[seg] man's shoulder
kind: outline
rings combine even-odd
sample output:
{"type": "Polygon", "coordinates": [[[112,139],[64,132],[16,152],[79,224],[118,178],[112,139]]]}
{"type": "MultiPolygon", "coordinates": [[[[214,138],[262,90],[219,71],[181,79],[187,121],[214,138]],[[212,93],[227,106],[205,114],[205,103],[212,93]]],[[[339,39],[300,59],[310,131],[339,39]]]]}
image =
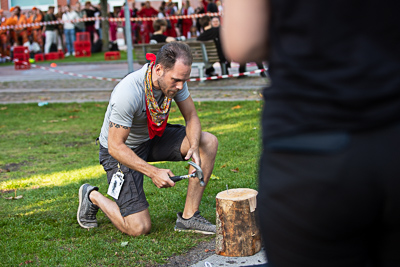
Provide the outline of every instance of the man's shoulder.
{"type": "Polygon", "coordinates": [[[113,98],[118,100],[119,101],[129,101],[130,99],[141,98],[144,92],[144,83],[146,68],[144,67],[134,72],[129,74],[122,79],[117,85],[114,90],[113,94],[113,98]]]}

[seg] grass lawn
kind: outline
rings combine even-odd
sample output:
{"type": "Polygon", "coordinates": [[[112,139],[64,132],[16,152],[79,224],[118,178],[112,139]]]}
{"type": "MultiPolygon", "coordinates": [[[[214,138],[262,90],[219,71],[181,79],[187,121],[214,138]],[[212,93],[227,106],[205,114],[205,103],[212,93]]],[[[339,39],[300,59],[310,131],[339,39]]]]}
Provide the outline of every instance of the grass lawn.
{"type": "MultiPolygon", "coordinates": [[[[174,188],[159,189],[152,183],[150,178],[145,177],[144,186],[149,203],[153,229],[149,235],[134,238],[119,232],[100,210],[98,214],[99,227],[88,230],[81,228],[76,221],[76,213],[78,205],[78,190],[81,184],[88,183],[99,186],[101,193],[106,194],[108,185],[105,173],[98,161],[98,146],[94,144],[102,123],[107,103],[51,104],[40,107],[35,104],[22,104],[0,105],[0,248],[0,266],[16,266],[27,263],[44,266],[150,266],[164,263],[166,259],[174,254],[181,254],[200,242],[212,238],[204,235],[173,232],[177,212],[182,211],[186,194],[187,180],[178,182],[174,188]],[[13,200],[5,199],[16,195],[23,198],[13,200]]],[[[200,208],[202,215],[215,223],[215,198],[216,194],[229,188],[257,188],[258,159],[260,151],[260,136],[259,115],[262,108],[262,102],[250,101],[240,102],[206,102],[196,103],[203,129],[216,135],[219,140],[219,149],[212,178],[205,192],[200,208]]],[[[185,174],[188,163],[182,162],[174,163],[160,162],[154,165],[163,168],[170,168],[176,175],[185,174]]],[[[171,112],[169,123],[183,123],[183,119],[174,103],[171,112]]]]}
{"type": "MultiPolygon", "coordinates": [[[[71,62],[80,63],[90,63],[105,62],[104,55],[107,52],[101,52],[97,53],[92,53],[90,57],[77,57],[73,56],[65,57],[64,59],[54,60],[40,61],[33,63],[41,65],[39,64],[58,63],[73,63],[71,62]]],[[[120,51],[121,56],[120,60],[125,61],[127,61],[127,55],[126,51],[120,51]]],[[[5,66],[14,65],[14,63],[12,62],[6,62],[8,63],[4,63],[0,64],[0,67],[5,66]]],[[[135,60],[135,56],[133,55],[134,56],[134,60],[135,60]]]]}

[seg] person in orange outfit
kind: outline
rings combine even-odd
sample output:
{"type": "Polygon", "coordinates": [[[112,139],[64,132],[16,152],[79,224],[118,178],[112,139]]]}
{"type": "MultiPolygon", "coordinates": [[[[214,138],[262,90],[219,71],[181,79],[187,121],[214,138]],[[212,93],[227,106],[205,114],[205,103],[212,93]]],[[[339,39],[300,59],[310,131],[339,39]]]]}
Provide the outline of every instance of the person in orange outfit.
{"type": "MultiPolygon", "coordinates": [[[[34,26],[31,26],[31,34],[33,38],[33,41],[38,43],[41,47],[43,43],[42,36],[42,26],[38,25],[34,26]]],[[[40,10],[35,7],[33,7],[32,10],[33,13],[31,17],[28,18],[28,23],[39,23],[43,21],[43,16],[40,10]]]]}
{"type": "MultiPolygon", "coordinates": [[[[8,42],[7,34],[7,30],[5,29],[0,29],[0,52],[1,56],[9,55],[9,53],[7,53],[7,40],[8,42]]],[[[0,28],[7,25],[6,24],[7,19],[4,14],[3,9],[0,9],[0,28]]]]}
{"type": "MultiPolygon", "coordinates": [[[[4,19],[2,25],[11,27],[10,29],[6,29],[5,32],[2,33],[1,36],[2,43],[6,46],[5,54],[9,56],[10,54],[10,48],[14,43],[16,39],[16,34],[14,28],[14,27],[17,23],[17,21],[12,14],[11,17],[4,19]]],[[[9,11],[13,14],[15,8],[13,6],[9,11]]]]}
{"type": "Polygon", "coordinates": [[[28,36],[27,29],[22,26],[23,25],[27,23],[27,19],[25,15],[21,13],[21,9],[19,6],[15,6],[13,11],[13,15],[12,17],[16,23],[15,25],[14,32],[14,41],[19,45],[24,45],[22,44],[28,41],[28,36]]]}

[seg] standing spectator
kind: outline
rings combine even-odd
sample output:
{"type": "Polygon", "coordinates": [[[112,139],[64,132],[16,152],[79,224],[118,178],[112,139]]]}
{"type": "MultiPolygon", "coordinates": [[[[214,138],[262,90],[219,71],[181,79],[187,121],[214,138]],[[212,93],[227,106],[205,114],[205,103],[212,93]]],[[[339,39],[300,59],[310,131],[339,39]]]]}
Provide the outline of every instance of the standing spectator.
{"type": "Polygon", "coordinates": [[[60,5],[58,5],[57,12],[55,15],[55,16],[59,22],[56,27],[57,32],[58,36],[57,35],[58,43],[57,41],[58,46],[58,50],[61,51],[65,52],[66,50],[64,42],[64,31],[63,27],[62,16],[64,12],[64,7],[60,5]]]}
{"type": "MultiPolygon", "coordinates": [[[[57,50],[57,31],[56,29],[57,25],[52,24],[48,24],[44,26],[45,38],[45,50],[44,48],[45,53],[49,53],[52,45],[55,46],[55,50],[57,50]]],[[[54,11],[55,7],[53,6],[49,6],[48,10],[45,16],[44,21],[47,22],[57,21],[57,19],[54,14],[54,11]]],[[[50,52],[55,52],[54,50],[50,52]]]]}
{"type": "Polygon", "coordinates": [[[25,15],[21,13],[21,9],[19,6],[15,6],[13,11],[13,15],[12,17],[14,21],[15,22],[16,22],[14,30],[14,40],[18,45],[22,45],[26,42],[28,41],[28,34],[27,30],[23,25],[27,23],[27,19],[25,15]]]}
{"type": "Polygon", "coordinates": [[[207,12],[218,13],[219,11],[217,6],[214,1],[215,0],[210,0],[207,2],[209,2],[207,6],[207,12]]]}
{"type": "Polygon", "coordinates": [[[222,4],[220,0],[216,1],[216,4],[218,8],[218,12],[221,13],[223,12],[223,8],[222,4]]]}
{"type": "Polygon", "coordinates": [[[75,38],[76,40],[75,33],[75,26],[73,21],[79,19],[79,15],[73,10],[72,11],[70,5],[66,5],[66,12],[63,14],[62,19],[64,22],[64,32],[67,51],[65,55],[66,56],[75,55],[74,46],[75,38]]]}
{"type": "MultiPolygon", "coordinates": [[[[42,49],[43,47],[42,28],[44,26],[39,25],[35,25],[33,26],[32,27],[32,32],[33,42],[35,42],[39,44],[42,49]]],[[[32,10],[33,10],[33,14],[31,18],[31,22],[34,23],[39,23],[43,21],[44,19],[44,17],[41,10],[35,7],[33,7],[32,10]]]]}
{"type": "MultiPolygon", "coordinates": [[[[81,8],[81,6],[80,2],[77,2],[75,6],[75,11],[78,15],[80,19],[82,19],[87,16],[86,15],[85,11],[81,8]]],[[[75,32],[85,32],[85,23],[82,21],[80,21],[75,23],[75,32]]]]}
{"type": "MultiPolygon", "coordinates": [[[[8,41],[7,35],[7,31],[5,28],[4,30],[0,30],[0,52],[1,56],[9,56],[9,50],[7,49],[8,41]]],[[[4,14],[3,11],[4,13],[3,9],[0,9],[0,27],[6,26],[7,18],[4,14]]]]}
{"type": "Polygon", "coordinates": [[[117,39],[117,31],[118,25],[117,21],[113,20],[115,19],[115,16],[113,12],[109,12],[109,18],[112,18],[109,21],[109,28],[110,40],[112,44],[113,46],[117,39]]]}
{"type": "Polygon", "coordinates": [[[257,207],[269,265],[291,267],[349,266],[354,267],[400,267],[400,198],[398,192],[400,185],[400,143],[399,139],[400,131],[400,32],[399,1],[385,1],[384,5],[378,1],[332,1],[254,0],[251,7],[244,1],[225,1],[224,33],[227,55],[237,62],[268,60],[271,86],[264,90],[263,126],[257,207]]]}
{"type": "MultiPolygon", "coordinates": [[[[143,21],[142,23],[142,27],[144,28],[141,29],[142,37],[141,35],[142,41],[143,42],[144,40],[144,43],[149,43],[150,39],[150,33],[154,32],[152,24],[154,23],[151,21],[143,21]]],[[[149,1],[146,1],[144,7],[138,12],[138,16],[143,17],[156,17],[158,14],[158,12],[151,6],[149,1]]]]}
{"type": "MultiPolygon", "coordinates": [[[[99,11],[96,7],[92,5],[90,1],[86,1],[85,4],[84,12],[85,12],[84,18],[94,18],[95,16],[95,12],[97,12],[99,11]]],[[[89,33],[90,35],[90,40],[93,47],[94,40],[95,26],[95,21],[93,20],[89,20],[91,21],[85,21],[85,31],[89,33]]]]}
{"type": "MultiPolygon", "coordinates": [[[[183,19],[182,20],[182,28],[181,35],[184,36],[186,37],[184,38],[189,38],[189,33],[191,28],[193,24],[193,19],[191,18],[185,18],[183,19]]],[[[182,3],[181,15],[192,15],[195,13],[193,7],[191,7],[190,2],[191,1],[186,1],[186,4],[182,3]]]]}
{"type": "Polygon", "coordinates": [[[101,11],[100,13],[101,7],[99,4],[96,8],[97,8],[97,10],[94,14],[95,18],[96,17],[95,23],[94,27],[95,25],[95,31],[98,37],[98,40],[101,40],[102,38],[101,19],[100,21],[100,19],[96,19],[101,17],[101,11]]]}
{"type": "MultiPolygon", "coordinates": [[[[139,39],[138,36],[137,23],[131,20],[130,22],[131,24],[131,33],[132,43],[134,44],[138,42],[137,40],[139,39]]],[[[131,3],[131,7],[129,7],[129,11],[131,19],[132,18],[136,18],[138,15],[138,11],[136,7],[135,6],[135,1],[134,1],[132,2],[131,3]]],[[[121,18],[125,18],[125,9],[126,3],[125,3],[119,14],[120,19],[121,18]]],[[[126,42],[126,36],[125,21],[123,21],[122,26],[124,34],[125,44],[126,42]]],[[[129,1],[128,4],[129,6],[129,1]]]]}
{"type": "MultiPolygon", "coordinates": [[[[173,18],[175,19],[168,18],[167,22],[169,22],[168,26],[167,27],[166,35],[169,36],[176,38],[177,36],[175,26],[177,23],[177,19],[173,18]]],[[[174,6],[174,3],[170,2],[169,2],[167,6],[167,8],[166,13],[167,17],[175,16],[176,14],[174,6]]]]}
{"type": "MultiPolygon", "coordinates": [[[[203,14],[205,13],[205,9],[204,9],[203,5],[199,5],[195,10],[195,14],[203,14]]],[[[201,32],[202,30],[202,28],[200,24],[200,18],[196,18],[196,27],[198,32],[201,32]]]]}

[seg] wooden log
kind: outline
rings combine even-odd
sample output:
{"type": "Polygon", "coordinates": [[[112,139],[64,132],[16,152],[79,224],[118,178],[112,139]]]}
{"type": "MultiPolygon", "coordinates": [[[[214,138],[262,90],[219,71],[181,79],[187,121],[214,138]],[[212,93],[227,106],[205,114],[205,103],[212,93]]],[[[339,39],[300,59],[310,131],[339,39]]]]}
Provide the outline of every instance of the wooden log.
{"type": "Polygon", "coordinates": [[[257,203],[256,201],[257,191],[252,189],[241,188],[237,189],[231,189],[218,193],[216,197],[216,254],[226,256],[236,257],[249,256],[253,255],[261,250],[261,234],[259,229],[258,218],[256,210],[257,203]]]}

